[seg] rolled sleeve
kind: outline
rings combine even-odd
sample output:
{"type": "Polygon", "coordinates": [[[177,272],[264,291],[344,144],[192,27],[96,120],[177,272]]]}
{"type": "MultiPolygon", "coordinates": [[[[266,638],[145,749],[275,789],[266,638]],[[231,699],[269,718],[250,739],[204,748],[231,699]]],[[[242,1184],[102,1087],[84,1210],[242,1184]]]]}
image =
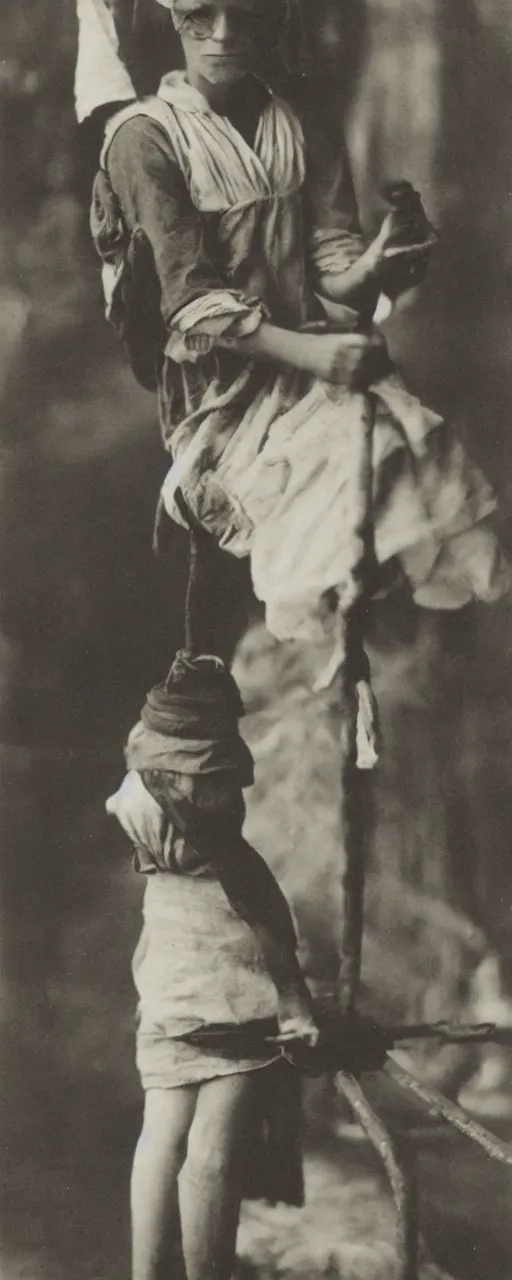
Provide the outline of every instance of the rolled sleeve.
{"type": "Polygon", "coordinates": [[[178,363],[197,359],[212,350],[222,337],[242,338],[254,333],[268,313],[263,303],[257,299],[246,298],[240,293],[225,289],[212,292],[188,304],[174,316],[165,354],[178,363]]]}

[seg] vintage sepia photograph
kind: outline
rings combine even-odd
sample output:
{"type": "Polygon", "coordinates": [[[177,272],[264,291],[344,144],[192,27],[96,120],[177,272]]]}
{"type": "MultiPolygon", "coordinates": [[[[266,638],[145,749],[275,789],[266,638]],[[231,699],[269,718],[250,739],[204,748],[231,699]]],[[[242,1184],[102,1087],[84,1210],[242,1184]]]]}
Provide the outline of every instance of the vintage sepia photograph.
{"type": "Polygon", "coordinates": [[[509,0],[2,0],[0,19],[0,526],[1,1280],[512,1280],[512,477],[512,7],[509,0]]]}

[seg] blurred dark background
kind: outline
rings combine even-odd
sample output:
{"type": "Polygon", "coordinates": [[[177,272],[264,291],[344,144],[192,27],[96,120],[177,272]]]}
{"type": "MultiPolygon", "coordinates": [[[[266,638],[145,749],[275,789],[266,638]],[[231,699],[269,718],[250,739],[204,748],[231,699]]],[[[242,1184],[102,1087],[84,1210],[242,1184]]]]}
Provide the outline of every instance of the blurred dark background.
{"type": "MultiPolygon", "coordinates": [[[[147,687],[162,673],[180,637],[187,544],[178,532],[170,558],[157,562],[150,551],[155,499],[165,468],[153,398],[138,388],[103,317],[98,265],[88,239],[87,202],[100,139],[94,125],[75,126],[72,90],[76,34],[73,0],[3,0],[0,18],[0,149],[1,647],[1,688],[2,1134],[5,1179],[2,1227],[8,1280],[126,1275],[126,1181],[140,1103],[133,1061],[133,995],[128,961],[138,930],[141,888],[131,874],[125,844],[104,818],[104,799],[121,774],[121,743],[147,687]]],[[[317,57],[326,103],[344,117],[365,225],[373,229],[381,181],[402,175],[416,182],[442,238],[422,293],[407,298],[387,325],[390,346],[412,388],[452,420],[499,490],[504,538],[510,542],[512,502],[510,422],[512,403],[512,17],[507,0],[325,0],[315,8],[317,57]]],[[[468,609],[453,618],[421,615],[401,600],[372,610],[369,638],[387,745],[378,786],[378,820],[368,892],[368,928],[363,997],[382,1017],[467,1016],[512,1019],[511,864],[511,609],[468,609]]],[[[279,761],[263,749],[250,820],[293,896],[317,977],[334,964],[337,921],[333,913],[326,943],[324,881],[315,865],[320,823],[333,885],[337,875],[336,782],[303,712],[298,736],[295,694],[308,672],[290,646],[279,651],[258,627],[238,662],[254,714],[248,725],[254,744],[273,719],[286,734],[279,761]],[[299,844],[288,840],[291,795],[299,844]]],[[[494,1215],[468,1207],[464,1226],[431,1198],[431,1236],[456,1275],[501,1279],[512,1270],[512,1240],[506,1236],[505,1183],[492,1182],[494,1215]]],[[[417,1060],[417,1068],[453,1092],[469,1088],[475,1106],[495,1098],[498,1124],[510,1114],[510,1067],[503,1056],[457,1053],[417,1060]]],[[[234,567],[228,583],[218,583],[218,608],[243,591],[244,575],[234,567]]],[[[466,1190],[477,1202],[487,1165],[466,1190]]],[[[424,1166],[431,1185],[441,1176],[432,1155],[424,1166]]],[[[457,1186],[457,1152],[449,1178],[457,1186]]]]}

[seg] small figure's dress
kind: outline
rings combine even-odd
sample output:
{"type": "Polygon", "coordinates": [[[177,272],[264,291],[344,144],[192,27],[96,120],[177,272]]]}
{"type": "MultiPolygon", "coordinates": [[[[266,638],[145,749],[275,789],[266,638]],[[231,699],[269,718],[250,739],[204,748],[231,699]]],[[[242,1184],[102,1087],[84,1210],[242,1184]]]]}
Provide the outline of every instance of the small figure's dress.
{"type": "Polygon", "coordinates": [[[173,1087],[265,1066],[280,1056],[271,1046],[260,1061],[227,1058],[204,1052],[178,1038],[206,1024],[243,1024],[256,1020],[273,1018],[276,1014],[275,991],[258,950],[252,930],[233,910],[217,880],[212,876],[177,875],[159,872],[148,878],[144,899],[144,928],[133,959],[133,974],[139,997],[139,1021],[137,1039],[137,1063],[144,1088],[173,1087]]]}

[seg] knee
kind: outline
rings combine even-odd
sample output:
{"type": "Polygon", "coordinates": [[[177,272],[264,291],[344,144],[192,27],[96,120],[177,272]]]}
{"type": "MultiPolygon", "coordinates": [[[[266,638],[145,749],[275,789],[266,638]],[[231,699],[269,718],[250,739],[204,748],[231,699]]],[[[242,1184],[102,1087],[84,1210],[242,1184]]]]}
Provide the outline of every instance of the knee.
{"type": "Polygon", "coordinates": [[[171,1159],[174,1166],[178,1168],[182,1166],[186,1156],[188,1127],[172,1105],[167,1106],[165,1094],[158,1100],[154,1094],[147,1094],[143,1123],[137,1146],[137,1154],[139,1158],[146,1159],[162,1158],[167,1162],[171,1159]]]}
{"type": "Polygon", "coordinates": [[[203,1120],[190,1130],[183,1173],[194,1182],[216,1182],[223,1183],[231,1174],[235,1164],[235,1153],[228,1137],[217,1124],[203,1120]]]}
{"type": "Polygon", "coordinates": [[[197,1105],[189,1135],[185,1168],[189,1176],[197,1181],[217,1179],[221,1183],[232,1179],[238,1169],[240,1154],[246,1143],[250,1129],[254,1098],[252,1074],[234,1073],[204,1083],[200,1090],[197,1105]]]}
{"type": "Polygon", "coordinates": [[[182,1134],[178,1133],[170,1126],[164,1126],[157,1128],[144,1122],[137,1144],[135,1156],[137,1163],[146,1163],[162,1162],[166,1164],[172,1163],[173,1167],[178,1170],[183,1166],[187,1152],[187,1144],[186,1139],[182,1134]]]}

